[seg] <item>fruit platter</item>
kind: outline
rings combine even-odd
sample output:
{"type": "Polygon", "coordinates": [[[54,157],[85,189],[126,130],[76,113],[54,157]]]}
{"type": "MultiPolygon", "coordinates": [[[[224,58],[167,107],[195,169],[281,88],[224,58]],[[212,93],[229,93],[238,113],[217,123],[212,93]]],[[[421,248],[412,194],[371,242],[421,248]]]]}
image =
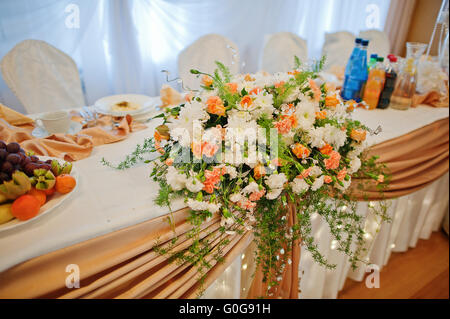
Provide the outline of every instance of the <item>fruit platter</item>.
{"type": "Polygon", "coordinates": [[[60,159],[34,155],[23,150],[18,143],[13,142],[8,144],[0,140],[0,232],[23,225],[48,213],[58,206],[71,195],[77,184],[78,176],[75,170],[70,162],[66,162],[60,159]]]}

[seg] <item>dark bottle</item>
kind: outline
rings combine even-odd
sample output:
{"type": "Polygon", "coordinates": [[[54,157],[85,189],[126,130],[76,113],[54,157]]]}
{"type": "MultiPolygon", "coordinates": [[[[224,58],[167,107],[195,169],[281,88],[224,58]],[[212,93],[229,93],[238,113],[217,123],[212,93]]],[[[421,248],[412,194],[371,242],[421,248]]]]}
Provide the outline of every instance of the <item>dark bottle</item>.
{"type": "Polygon", "coordinates": [[[395,63],[397,62],[397,58],[395,55],[391,54],[389,55],[388,56],[389,61],[385,74],[385,82],[383,90],[381,93],[379,101],[377,108],[379,108],[384,109],[388,107],[390,103],[391,96],[394,90],[396,78],[397,78],[397,74],[395,71],[395,63]]]}

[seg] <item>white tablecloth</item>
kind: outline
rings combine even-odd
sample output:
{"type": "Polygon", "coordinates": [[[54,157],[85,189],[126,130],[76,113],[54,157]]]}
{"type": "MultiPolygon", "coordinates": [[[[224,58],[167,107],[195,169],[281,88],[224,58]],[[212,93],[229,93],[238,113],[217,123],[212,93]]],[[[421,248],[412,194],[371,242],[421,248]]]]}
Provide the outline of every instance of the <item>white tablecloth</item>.
{"type": "MultiPolygon", "coordinates": [[[[149,179],[150,170],[148,166],[144,164],[124,171],[118,171],[102,166],[100,162],[102,157],[114,162],[118,162],[134,150],[136,144],[143,142],[144,138],[152,135],[154,129],[160,122],[155,120],[149,123],[147,129],[134,133],[127,139],[117,143],[96,147],[88,158],[75,162],[76,167],[80,175],[79,184],[73,195],[60,207],[51,213],[12,231],[0,232],[0,271],[4,271],[14,265],[34,257],[129,226],[169,213],[167,209],[156,206],[153,201],[158,189],[157,185],[149,179]]],[[[422,106],[406,111],[388,110],[355,110],[355,117],[370,127],[374,129],[380,124],[383,128],[383,132],[376,136],[368,136],[369,144],[379,143],[417,129],[440,119],[448,117],[449,113],[448,107],[441,109],[422,106]]],[[[173,203],[172,210],[183,208],[183,202],[180,200],[173,203]]],[[[232,297],[239,297],[234,293],[232,297]]]]}

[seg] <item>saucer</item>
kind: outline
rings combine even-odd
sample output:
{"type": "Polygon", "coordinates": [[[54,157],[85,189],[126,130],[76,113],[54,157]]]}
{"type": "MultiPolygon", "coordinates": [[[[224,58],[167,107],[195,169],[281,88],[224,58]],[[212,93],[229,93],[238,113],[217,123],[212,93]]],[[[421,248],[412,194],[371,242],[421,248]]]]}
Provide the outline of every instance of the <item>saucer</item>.
{"type": "MultiPolygon", "coordinates": [[[[32,132],[31,134],[35,137],[40,138],[45,138],[53,134],[48,133],[44,128],[37,126],[32,132]]],[[[82,129],[82,125],[78,122],[72,121],[71,122],[70,126],[67,132],[63,134],[68,134],[73,135],[77,133],[82,129]]]]}

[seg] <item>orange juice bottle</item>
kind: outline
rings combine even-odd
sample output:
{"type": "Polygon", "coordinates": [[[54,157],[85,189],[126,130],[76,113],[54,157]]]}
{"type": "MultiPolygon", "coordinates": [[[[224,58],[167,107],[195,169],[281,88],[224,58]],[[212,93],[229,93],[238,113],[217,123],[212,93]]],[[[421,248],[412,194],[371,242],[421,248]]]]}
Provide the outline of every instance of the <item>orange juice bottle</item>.
{"type": "Polygon", "coordinates": [[[377,107],[381,93],[384,87],[385,79],[385,68],[383,63],[384,59],[383,57],[377,57],[377,64],[370,70],[368,79],[364,89],[363,100],[366,102],[370,109],[374,109],[377,107]]]}

